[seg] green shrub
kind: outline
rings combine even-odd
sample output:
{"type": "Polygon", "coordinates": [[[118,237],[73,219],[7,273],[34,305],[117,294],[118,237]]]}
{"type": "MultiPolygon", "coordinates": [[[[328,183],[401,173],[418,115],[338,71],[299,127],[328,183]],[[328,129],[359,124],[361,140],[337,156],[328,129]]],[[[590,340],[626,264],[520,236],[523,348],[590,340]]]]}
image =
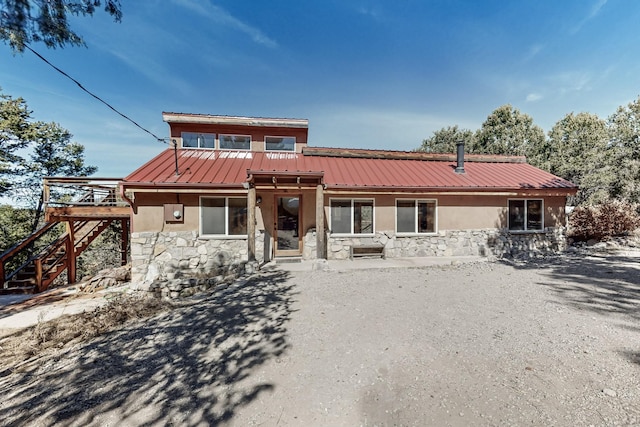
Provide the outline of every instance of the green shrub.
{"type": "Polygon", "coordinates": [[[640,216],[638,213],[638,205],[629,202],[616,200],[612,200],[596,205],[577,206],[569,216],[569,236],[575,239],[584,241],[592,239],[600,241],[607,240],[613,237],[627,235],[631,233],[640,226],[640,216]]]}

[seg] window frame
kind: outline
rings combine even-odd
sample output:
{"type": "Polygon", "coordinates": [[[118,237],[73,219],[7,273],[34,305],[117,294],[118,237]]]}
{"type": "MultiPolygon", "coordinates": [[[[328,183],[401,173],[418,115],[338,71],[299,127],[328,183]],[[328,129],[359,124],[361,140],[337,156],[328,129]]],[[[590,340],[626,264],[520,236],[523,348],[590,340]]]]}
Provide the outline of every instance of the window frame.
{"type": "Polygon", "coordinates": [[[544,198],[509,198],[507,202],[507,230],[511,233],[539,233],[544,232],[545,228],[545,221],[544,198]],[[511,218],[511,202],[517,202],[519,201],[524,202],[524,218],[523,229],[512,229],[511,218]],[[528,202],[533,202],[536,201],[540,202],[540,228],[533,229],[529,229],[528,226],[529,221],[528,202]]]}
{"type": "Polygon", "coordinates": [[[329,225],[332,236],[344,237],[349,236],[375,236],[375,198],[330,198],[329,203],[329,225]],[[347,233],[337,233],[333,231],[333,223],[332,206],[334,201],[350,201],[350,231],[347,233]],[[371,233],[355,233],[355,211],[354,207],[357,202],[371,203],[372,212],[371,225],[372,230],[371,233]]]}
{"type": "Polygon", "coordinates": [[[218,135],[216,133],[198,132],[181,132],[181,148],[187,149],[204,150],[215,150],[216,148],[216,144],[218,135]],[[198,136],[199,135],[205,135],[212,136],[213,138],[213,147],[203,147],[199,146],[197,147],[185,146],[184,143],[185,138],[184,137],[185,134],[189,134],[198,136]]]}
{"type": "Polygon", "coordinates": [[[286,153],[296,152],[296,148],[297,140],[295,136],[283,136],[265,135],[264,138],[264,151],[267,152],[288,152],[286,153]],[[283,149],[268,149],[267,146],[267,139],[270,138],[278,138],[282,139],[289,138],[293,139],[293,146],[291,150],[283,149]]]}
{"type": "Polygon", "coordinates": [[[199,237],[202,238],[231,239],[245,239],[248,237],[248,233],[242,234],[229,234],[229,199],[241,199],[246,201],[247,203],[246,221],[248,221],[248,197],[244,196],[199,196],[199,237]],[[225,230],[224,234],[220,234],[204,233],[203,226],[203,199],[224,199],[224,222],[225,230]]]}
{"type": "Polygon", "coordinates": [[[437,235],[438,231],[438,203],[437,199],[423,199],[401,198],[395,198],[395,215],[394,219],[396,236],[430,236],[437,235]],[[415,215],[414,222],[414,231],[410,232],[402,232],[398,231],[398,202],[414,202],[414,211],[415,215]],[[420,232],[418,227],[419,219],[419,203],[434,203],[434,217],[433,221],[434,227],[434,231],[424,232],[420,232]]]}
{"type": "Polygon", "coordinates": [[[241,134],[218,134],[218,144],[219,150],[234,151],[250,151],[252,150],[253,142],[251,135],[241,134]],[[244,137],[249,139],[249,147],[247,148],[223,148],[222,145],[222,140],[224,136],[231,137],[244,137]]]}

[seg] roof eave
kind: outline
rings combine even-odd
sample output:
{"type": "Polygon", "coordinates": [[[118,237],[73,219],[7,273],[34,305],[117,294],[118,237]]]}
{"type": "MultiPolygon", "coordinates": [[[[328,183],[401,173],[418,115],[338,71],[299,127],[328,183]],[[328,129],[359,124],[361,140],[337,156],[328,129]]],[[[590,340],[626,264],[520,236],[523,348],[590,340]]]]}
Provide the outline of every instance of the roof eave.
{"type": "Polygon", "coordinates": [[[237,116],[223,116],[196,114],[180,113],[162,112],[163,121],[170,123],[192,123],[205,124],[228,125],[236,125],[260,127],[276,127],[299,128],[308,128],[308,119],[291,119],[269,118],[264,118],[237,116]]]}

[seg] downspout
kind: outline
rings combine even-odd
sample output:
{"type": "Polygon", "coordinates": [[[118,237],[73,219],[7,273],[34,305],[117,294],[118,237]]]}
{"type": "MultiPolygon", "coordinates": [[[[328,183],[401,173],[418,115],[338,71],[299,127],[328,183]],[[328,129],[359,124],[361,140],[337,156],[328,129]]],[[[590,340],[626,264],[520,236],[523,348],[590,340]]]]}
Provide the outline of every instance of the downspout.
{"type": "Polygon", "coordinates": [[[133,200],[129,198],[126,194],[124,186],[121,182],[119,185],[119,190],[120,195],[124,201],[125,200],[128,203],[132,211],[135,213],[133,200]]]}

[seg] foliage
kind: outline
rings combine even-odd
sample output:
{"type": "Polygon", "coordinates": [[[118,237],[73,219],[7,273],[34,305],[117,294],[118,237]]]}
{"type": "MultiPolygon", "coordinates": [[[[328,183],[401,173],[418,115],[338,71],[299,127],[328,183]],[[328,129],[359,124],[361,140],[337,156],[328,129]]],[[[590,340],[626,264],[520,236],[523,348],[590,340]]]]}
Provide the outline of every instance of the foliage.
{"type": "Polygon", "coordinates": [[[640,202],[640,97],[626,106],[621,106],[608,120],[608,125],[610,136],[610,145],[613,151],[610,162],[616,168],[616,178],[612,183],[610,191],[611,197],[629,200],[635,202],[640,202]]]}
{"type": "Polygon", "coordinates": [[[24,99],[20,98],[13,99],[11,96],[0,93],[0,196],[5,195],[11,188],[11,180],[18,172],[16,165],[20,163],[21,159],[17,152],[30,144],[35,138],[35,127],[30,123],[31,114],[24,99]]]}
{"type": "Polygon", "coordinates": [[[11,96],[0,94],[0,196],[11,196],[13,200],[20,203],[20,208],[5,206],[0,212],[0,230],[2,230],[2,246],[6,249],[16,244],[41,225],[43,206],[42,178],[46,176],[77,176],[90,175],[96,171],[96,167],[84,165],[84,146],[71,141],[72,135],[58,124],[34,121],[23,98],[13,99],[11,96]]]}
{"type": "Polygon", "coordinates": [[[87,176],[96,172],[97,167],[84,165],[84,146],[76,142],[71,141],[72,135],[57,123],[35,122],[34,126],[36,130],[35,140],[31,145],[31,153],[24,163],[23,169],[24,173],[16,182],[13,193],[18,200],[33,208],[33,216],[31,220],[31,228],[32,232],[36,230],[41,222],[44,204],[42,183],[44,177],[53,176],[87,176]]]}
{"type": "Polygon", "coordinates": [[[29,235],[30,231],[29,225],[32,214],[29,209],[15,208],[9,205],[0,205],[0,253],[4,252],[15,244],[29,235]]]}
{"type": "Polygon", "coordinates": [[[543,130],[533,123],[533,119],[526,114],[522,113],[517,109],[508,104],[500,107],[491,113],[481,127],[476,133],[476,139],[473,151],[475,153],[490,154],[502,154],[523,156],[527,156],[531,150],[536,150],[539,146],[544,146],[545,138],[543,130]]]}
{"type": "Polygon", "coordinates": [[[465,129],[461,129],[456,125],[446,127],[434,132],[432,136],[424,140],[423,141],[421,146],[416,150],[433,153],[455,153],[458,142],[465,142],[465,152],[469,153],[473,151],[475,140],[475,135],[471,130],[465,129]]]}
{"type": "Polygon", "coordinates": [[[548,171],[572,182],[581,187],[572,204],[597,203],[608,199],[610,186],[616,179],[614,168],[610,160],[612,154],[608,141],[608,133],[605,121],[592,114],[586,113],[574,114],[570,113],[555,124],[549,133],[549,141],[550,149],[547,160],[548,171]]]}
{"type": "Polygon", "coordinates": [[[77,275],[78,279],[88,275],[92,275],[101,270],[122,264],[121,263],[121,238],[122,228],[119,221],[114,221],[109,227],[98,236],[80,256],[77,260],[77,275]]]}
{"type": "Polygon", "coordinates": [[[632,232],[640,226],[640,216],[638,213],[638,205],[626,201],[614,200],[610,200],[597,205],[585,205],[576,207],[570,215],[569,220],[569,235],[578,240],[587,240],[594,239],[599,241],[606,240],[612,237],[626,235],[632,232]]]}
{"type": "MultiPolygon", "coordinates": [[[[69,27],[69,16],[92,16],[102,4],[102,0],[81,0],[77,1],[63,0],[0,0],[0,38],[10,45],[11,49],[15,52],[23,52],[26,44],[33,42],[42,42],[49,48],[63,47],[67,44],[79,46],[85,44],[82,38],[69,27]]],[[[104,0],[104,11],[112,16],[116,22],[120,22],[122,17],[120,0],[104,0]]]]}

